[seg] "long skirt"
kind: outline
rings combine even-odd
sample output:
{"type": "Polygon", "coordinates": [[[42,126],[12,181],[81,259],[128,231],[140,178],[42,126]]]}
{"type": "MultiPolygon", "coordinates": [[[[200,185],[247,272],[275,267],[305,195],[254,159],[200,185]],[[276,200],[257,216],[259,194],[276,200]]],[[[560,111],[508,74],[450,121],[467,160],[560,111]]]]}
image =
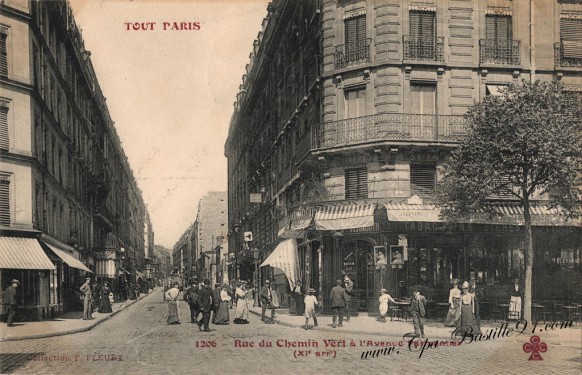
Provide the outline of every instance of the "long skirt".
{"type": "Polygon", "coordinates": [[[295,299],[296,307],[296,314],[299,315],[303,315],[305,311],[305,305],[304,300],[305,296],[301,294],[294,293],[293,296],[294,301],[295,299]]]}
{"type": "Polygon", "coordinates": [[[379,312],[382,317],[386,317],[388,312],[388,303],[380,303],[379,306],[379,312]]]}
{"type": "Polygon", "coordinates": [[[215,320],[215,324],[228,324],[229,322],[229,313],[228,302],[223,300],[220,304],[215,320]]]}
{"type": "Polygon", "coordinates": [[[248,308],[247,299],[245,298],[240,298],[240,296],[237,302],[235,313],[235,319],[248,320],[249,309],[248,308]]]}
{"type": "Polygon", "coordinates": [[[107,294],[103,294],[99,297],[101,297],[99,301],[99,307],[98,312],[101,313],[111,313],[112,309],[111,305],[107,292],[107,294]]]}
{"type": "Polygon", "coordinates": [[[510,300],[509,313],[508,319],[512,319],[517,320],[521,319],[521,297],[519,296],[511,296],[510,300]]]}
{"type": "Polygon", "coordinates": [[[293,297],[290,302],[289,313],[290,315],[294,315],[297,314],[297,303],[295,298],[293,297]]]}
{"type": "Polygon", "coordinates": [[[463,304],[461,307],[461,317],[459,323],[457,332],[461,335],[464,335],[467,331],[471,334],[476,335],[481,333],[479,324],[473,312],[471,304],[463,304]]]}
{"type": "Polygon", "coordinates": [[[459,323],[461,316],[460,303],[460,299],[458,298],[453,298],[453,307],[449,308],[446,319],[445,320],[444,326],[451,327],[457,327],[459,323]]]}
{"type": "Polygon", "coordinates": [[[177,303],[177,301],[171,300],[169,301],[168,302],[168,310],[167,323],[170,324],[175,324],[180,323],[180,318],[177,303]]]}

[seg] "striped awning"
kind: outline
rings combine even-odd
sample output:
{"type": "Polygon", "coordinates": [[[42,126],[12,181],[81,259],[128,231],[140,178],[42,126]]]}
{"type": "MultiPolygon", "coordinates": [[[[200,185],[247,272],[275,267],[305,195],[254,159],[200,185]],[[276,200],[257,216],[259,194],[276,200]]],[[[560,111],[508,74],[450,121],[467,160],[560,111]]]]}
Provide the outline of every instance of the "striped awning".
{"type": "Polygon", "coordinates": [[[51,251],[52,251],[62,260],[70,267],[82,270],[90,273],[94,273],[84,265],[81,261],[70,254],[64,251],[59,249],[55,246],[52,245],[45,242],[45,245],[49,247],[51,251]]]}
{"type": "Polygon", "coordinates": [[[370,227],[374,225],[374,213],[376,205],[372,203],[339,203],[337,204],[330,204],[319,208],[315,214],[314,222],[317,230],[340,230],[366,227],[370,227]]]}
{"type": "Polygon", "coordinates": [[[387,216],[389,221],[411,221],[434,222],[439,222],[443,221],[439,218],[440,210],[433,205],[425,204],[409,204],[402,202],[398,203],[387,203],[383,205],[386,207],[387,216]]]}
{"type": "Polygon", "coordinates": [[[115,260],[111,259],[99,259],[96,263],[96,275],[97,277],[108,278],[115,278],[117,273],[116,271],[116,267],[115,260]]]}
{"type": "Polygon", "coordinates": [[[42,248],[38,240],[34,238],[12,237],[0,237],[0,269],[23,269],[46,270],[54,270],[56,268],[42,248]]]}
{"type": "MultiPolygon", "coordinates": [[[[517,203],[507,202],[497,202],[492,208],[493,216],[489,213],[483,211],[472,213],[468,221],[472,223],[493,224],[520,225],[524,225],[524,208],[517,203]]],[[[532,225],[537,226],[571,226],[582,227],[582,223],[581,219],[567,220],[559,209],[551,208],[543,204],[533,204],[530,209],[532,225]]]]}

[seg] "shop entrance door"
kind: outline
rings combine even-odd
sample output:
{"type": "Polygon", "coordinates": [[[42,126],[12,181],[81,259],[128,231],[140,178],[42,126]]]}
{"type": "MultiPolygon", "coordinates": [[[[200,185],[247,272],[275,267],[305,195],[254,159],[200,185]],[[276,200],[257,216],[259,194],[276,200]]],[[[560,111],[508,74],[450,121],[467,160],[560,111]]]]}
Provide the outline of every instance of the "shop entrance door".
{"type": "Polygon", "coordinates": [[[375,305],[374,301],[376,296],[374,282],[374,272],[373,245],[366,241],[347,241],[342,248],[342,261],[343,271],[348,274],[351,279],[354,283],[354,287],[352,293],[352,299],[350,307],[352,311],[372,311],[375,305]]]}

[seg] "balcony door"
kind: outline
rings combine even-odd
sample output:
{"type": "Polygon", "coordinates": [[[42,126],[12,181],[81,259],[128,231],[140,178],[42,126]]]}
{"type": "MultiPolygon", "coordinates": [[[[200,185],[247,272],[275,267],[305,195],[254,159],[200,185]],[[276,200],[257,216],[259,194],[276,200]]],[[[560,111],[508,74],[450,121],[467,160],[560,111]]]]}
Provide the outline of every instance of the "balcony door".
{"type": "Polygon", "coordinates": [[[349,90],[344,91],[344,119],[356,119],[352,121],[344,121],[339,123],[337,131],[338,131],[340,136],[349,142],[362,141],[366,140],[369,129],[365,118],[362,118],[367,115],[366,104],[366,90],[364,86],[357,89],[349,90]]]}
{"type": "Polygon", "coordinates": [[[412,137],[424,139],[429,136],[431,140],[435,134],[436,116],[436,85],[432,84],[411,84],[411,113],[415,114],[409,124],[409,130],[412,137]]]}

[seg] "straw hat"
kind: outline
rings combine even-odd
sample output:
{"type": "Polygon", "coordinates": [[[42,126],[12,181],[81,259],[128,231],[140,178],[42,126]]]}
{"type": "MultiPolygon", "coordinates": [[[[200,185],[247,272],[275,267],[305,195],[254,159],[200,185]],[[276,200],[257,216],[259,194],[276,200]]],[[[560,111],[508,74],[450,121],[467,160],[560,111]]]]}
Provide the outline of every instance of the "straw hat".
{"type": "Polygon", "coordinates": [[[468,289],[469,287],[469,283],[466,281],[464,281],[462,285],[462,289],[468,289]]]}
{"type": "Polygon", "coordinates": [[[387,293],[388,292],[386,288],[382,288],[381,290],[380,288],[380,292],[386,292],[387,293]]]}

